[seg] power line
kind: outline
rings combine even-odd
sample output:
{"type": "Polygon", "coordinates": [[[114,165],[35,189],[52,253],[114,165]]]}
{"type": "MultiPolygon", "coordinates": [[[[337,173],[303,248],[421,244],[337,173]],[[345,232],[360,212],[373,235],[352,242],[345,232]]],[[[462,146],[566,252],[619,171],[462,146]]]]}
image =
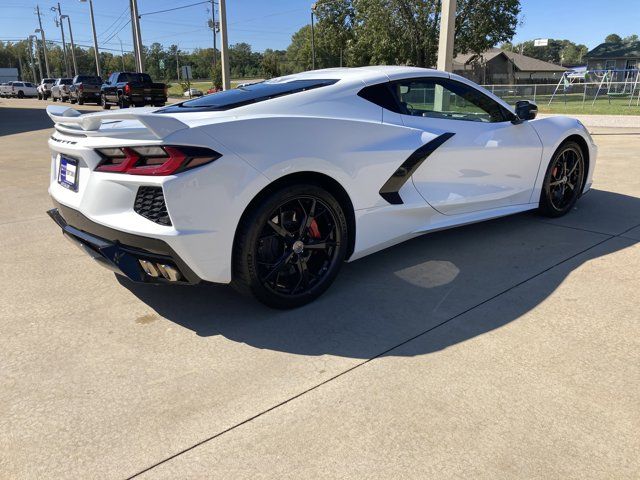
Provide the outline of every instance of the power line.
{"type": "Polygon", "coordinates": [[[202,1],[186,5],[167,9],[150,12],[144,13],[139,15],[140,17],[145,16],[162,13],[168,12],[191,7],[207,3],[207,4],[211,3],[210,0],[206,0],[202,1]]]}
{"type": "Polygon", "coordinates": [[[101,37],[106,36],[108,31],[118,23],[123,16],[124,14],[128,12],[128,7],[126,7],[123,11],[114,22],[111,23],[109,27],[108,27],[102,32],[97,36],[101,37]]]}
{"type": "Polygon", "coordinates": [[[129,20],[125,23],[116,31],[106,40],[102,41],[103,44],[107,44],[115,37],[126,27],[131,23],[131,20],[129,20]]]}

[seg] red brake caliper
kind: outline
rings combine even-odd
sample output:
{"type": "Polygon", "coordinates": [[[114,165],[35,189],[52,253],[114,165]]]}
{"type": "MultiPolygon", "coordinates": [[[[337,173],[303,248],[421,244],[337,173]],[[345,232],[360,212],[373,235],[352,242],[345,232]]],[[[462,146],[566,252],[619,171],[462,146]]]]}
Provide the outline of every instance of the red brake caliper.
{"type": "Polygon", "coordinates": [[[317,222],[315,218],[314,219],[313,218],[309,227],[309,234],[311,238],[315,238],[316,239],[321,238],[321,236],[317,222]]]}

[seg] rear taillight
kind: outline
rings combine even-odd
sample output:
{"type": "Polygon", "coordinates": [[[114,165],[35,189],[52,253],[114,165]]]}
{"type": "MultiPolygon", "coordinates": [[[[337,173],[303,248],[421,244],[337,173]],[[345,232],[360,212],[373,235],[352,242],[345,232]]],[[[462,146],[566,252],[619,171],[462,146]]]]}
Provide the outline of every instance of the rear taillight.
{"type": "Polygon", "coordinates": [[[206,148],[186,146],[140,146],[138,147],[128,147],[106,148],[95,150],[103,158],[95,170],[104,172],[125,173],[135,175],[141,175],[162,176],[175,174],[212,162],[221,157],[219,153],[206,148]]]}
{"type": "Polygon", "coordinates": [[[83,90],[83,85],[81,84],[78,85],[78,89],[81,93],[83,90]]]}
{"type": "Polygon", "coordinates": [[[131,88],[129,84],[125,84],[124,89],[125,94],[130,94],[131,88]]]}

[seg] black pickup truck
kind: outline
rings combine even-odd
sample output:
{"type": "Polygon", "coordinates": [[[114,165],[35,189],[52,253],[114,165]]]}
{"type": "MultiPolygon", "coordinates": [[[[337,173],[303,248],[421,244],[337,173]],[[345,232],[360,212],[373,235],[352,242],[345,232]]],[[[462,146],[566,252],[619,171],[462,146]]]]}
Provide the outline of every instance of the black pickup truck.
{"type": "Polygon", "coordinates": [[[77,75],[69,87],[69,99],[70,103],[77,103],[81,105],[87,102],[101,103],[101,87],[103,83],[101,77],[85,75],[77,75]]]}
{"type": "Polygon", "coordinates": [[[126,108],[130,106],[143,106],[148,105],[159,106],[163,106],[167,100],[167,86],[163,83],[154,83],[149,75],[145,73],[127,72],[113,72],[105,83],[101,86],[101,102],[104,109],[108,109],[113,105],[117,105],[121,108],[126,108]]]}

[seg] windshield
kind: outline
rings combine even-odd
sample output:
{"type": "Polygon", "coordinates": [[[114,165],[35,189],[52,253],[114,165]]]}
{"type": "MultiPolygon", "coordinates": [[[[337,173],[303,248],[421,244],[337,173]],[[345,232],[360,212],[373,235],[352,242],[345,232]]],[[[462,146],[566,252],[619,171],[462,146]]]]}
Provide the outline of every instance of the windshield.
{"type": "Polygon", "coordinates": [[[283,82],[273,82],[267,81],[253,84],[208,95],[187,101],[166,108],[158,112],[172,112],[192,110],[223,111],[274,98],[334,84],[338,79],[306,79],[283,82]]]}
{"type": "Polygon", "coordinates": [[[121,73],[118,77],[118,82],[123,82],[144,83],[152,83],[152,79],[148,74],[140,73],[121,73]]]}

